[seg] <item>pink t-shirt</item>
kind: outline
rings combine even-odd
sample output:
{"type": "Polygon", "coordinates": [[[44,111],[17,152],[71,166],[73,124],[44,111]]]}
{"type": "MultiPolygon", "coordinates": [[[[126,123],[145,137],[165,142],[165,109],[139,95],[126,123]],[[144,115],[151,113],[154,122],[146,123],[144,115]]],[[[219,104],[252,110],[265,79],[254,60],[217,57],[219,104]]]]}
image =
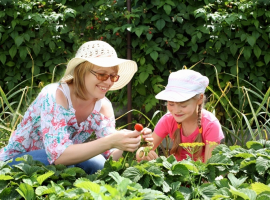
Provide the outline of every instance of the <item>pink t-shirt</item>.
{"type": "MultiPolygon", "coordinates": [[[[221,126],[217,118],[210,112],[204,109],[202,111],[202,118],[201,122],[203,130],[202,136],[204,144],[207,141],[220,143],[220,142],[224,137],[224,135],[222,131],[221,126]]],[[[177,123],[171,113],[167,113],[161,118],[155,127],[154,131],[159,137],[164,138],[168,135],[172,140],[173,136],[173,135],[177,128],[177,123]]],[[[194,142],[195,139],[199,133],[199,128],[197,128],[191,135],[187,136],[187,137],[182,134],[182,128],[181,131],[181,139],[182,143],[190,143],[194,142]]],[[[186,150],[182,149],[181,151],[182,152],[175,155],[176,159],[179,161],[187,158],[187,154],[191,157],[192,157],[186,150]]],[[[204,148],[203,150],[203,158],[204,156],[204,148]]]]}

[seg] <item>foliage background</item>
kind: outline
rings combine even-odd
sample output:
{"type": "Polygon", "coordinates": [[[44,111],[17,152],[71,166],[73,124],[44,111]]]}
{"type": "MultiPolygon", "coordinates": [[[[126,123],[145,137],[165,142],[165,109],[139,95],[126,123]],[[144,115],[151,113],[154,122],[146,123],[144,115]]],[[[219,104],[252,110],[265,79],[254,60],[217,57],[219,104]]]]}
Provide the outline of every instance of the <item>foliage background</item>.
{"type": "MultiPolygon", "coordinates": [[[[0,1],[0,61],[1,65],[0,84],[6,92],[17,86],[31,85],[31,75],[36,75],[35,80],[36,85],[45,85],[53,81],[59,80],[64,72],[66,63],[74,55],[76,50],[83,42],[91,40],[104,40],[114,46],[119,57],[126,58],[127,44],[126,36],[128,29],[132,35],[132,59],[138,63],[138,71],[132,81],[132,91],[133,107],[145,113],[150,113],[156,110],[164,110],[163,102],[156,101],[155,96],[166,85],[169,72],[195,65],[194,69],[209,77],[210,81],[210,86],[215,91],[219,91],[215,78],[215,71],[212,65],[216,66],[220,80],[220,86],[225,87],[229,81],[232,86],[236,84],[233,77],[227,73],[240,76],[240,84],[245,85],[241,80],[248,81],[264,93],[270,84],[270,71],[266,69],[270,60],[269,44],[270,32],[269,22],[270,14],[268,1],[242,0],[222,0],[218,1],[212,0],[162,0],[132,1],[132,13],[127,12],[126,1],[122,0],[57,0],[45,1],[33,0],[13,1],[4,0],[0,1]],[[238,61],[239,68],[236,67],[236,61],[242,50],[242,54],[238,61]],[[34,61],[34,71],[30,70],[34,61]],[[25,79],[30,80],[23,83],[20,82],[25,79]],[[126,23],[129,18],[132,24],[126,23]]],[[[120,106],[127,106],[127,88],[107,94],[111,100],[117,102],[121,99],[120,106]]],[[[237,98],[233,98],[239,91],[232,87],[227,94],[235,105],[240,105],[237,98]]],[[[40,88],[35,88],[33,98],[40,88]]],[[[217,107],[217,113],[222,113],[222,109],[217,107]]]]}

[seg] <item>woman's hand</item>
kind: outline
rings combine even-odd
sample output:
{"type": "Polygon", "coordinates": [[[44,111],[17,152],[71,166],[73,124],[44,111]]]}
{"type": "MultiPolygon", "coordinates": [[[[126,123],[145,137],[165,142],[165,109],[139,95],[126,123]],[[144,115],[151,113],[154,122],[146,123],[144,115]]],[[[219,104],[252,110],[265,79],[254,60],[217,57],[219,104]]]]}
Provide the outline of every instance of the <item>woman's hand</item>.
{"type": "Polygon", "coordinates": [[[141,132],[136,131],[132,131],[125,129],[118,131],[115,133],[108,136],[111,144],[112,148],[116,148],[124,151],[128,151],[133,152],[138,149],[139,145],[140,147],[141,136],[141,132]]]}

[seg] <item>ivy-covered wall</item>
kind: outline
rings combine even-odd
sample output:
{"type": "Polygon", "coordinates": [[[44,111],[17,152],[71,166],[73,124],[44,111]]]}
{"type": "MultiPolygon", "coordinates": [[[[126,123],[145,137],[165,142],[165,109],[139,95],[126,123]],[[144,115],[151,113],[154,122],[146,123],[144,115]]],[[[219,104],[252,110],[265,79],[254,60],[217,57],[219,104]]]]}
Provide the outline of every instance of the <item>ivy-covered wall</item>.
{"type": "MultiPolygon", "coordinates": [[[[187,66],[188,68],[195,64],[194,69],[208,76],[210,80],[210,87],[218,92],[215,73],[214,65],[219,73],[221,87],[225,87],[230,80],[233,86],[235,78],[228,74],[237,75],[237,61],[238,57],[239,77],[256,86],[259,90],[266,91],[270,84],[270,71],[268,67],[270,59],[269,43],[270,35],[270,12],[268,1],[242,0],[161,0],[131,1],[132,13],[127,12],[126,1],[122,0],[59,0],[43,1],[33,0],[15,1],[1,0],[0,5],[0,84],[6,92],[25,79],[29,79],[29,84],[32,73],[31,69],[34,61],[34,75],[46,73],[35,78],[37,85],[41,80],[45,85],[51,82],[54,69],[56,73],[53,81],[59,80],[65,69],[65,64],[74,54],[80,44],[89,40],[104,40],[114,46],[118,53],[119,57],[125,58],[127,51],[127,30],[132,33],[132,59],[138,63],[138,71],[132,81],[132,91],[133,107],[146,113],[161,108],[159,102],[154,97],[166,84],[169,73],[187,66]],[[129,18],[132,24],[126,23],[129,18]]],[[[120,101],[124,107],[127,103],[127,88],[118,91],[109,93],[109,97],[116,102],[120,101]]],[[[232,88],[229,92],[232,97],[236,91],[232,88]]],[[[232,99],[237,105],[237,98],[232,99]]]]}

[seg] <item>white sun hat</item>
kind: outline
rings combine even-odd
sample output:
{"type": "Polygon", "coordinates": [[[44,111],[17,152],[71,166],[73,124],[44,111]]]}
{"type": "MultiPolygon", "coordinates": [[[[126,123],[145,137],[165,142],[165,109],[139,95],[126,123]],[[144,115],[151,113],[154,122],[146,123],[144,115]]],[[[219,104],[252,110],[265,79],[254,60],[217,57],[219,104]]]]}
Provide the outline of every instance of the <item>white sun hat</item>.
{"type": "Polygon", "coordinates": [[[129,83],[133,76],[137,70],[137,65],[135,61],[124,59],[118,58],[117,54],[114,48],[106,42],[97,40],[98,41],[91,41],[87,42],[80,46],[74,58],[73,58],[68,62],[66,71],[63,78],[60,80],[64,81],[67,80],[72,79],[75,67],[81,63],[87,61],[95,65],[102,67],[108,67],[119,66],[118,76],[120,76],[118,81],[113,84],[109,90],[117,90],[122,88],[129,83]]]}
{"type": "Polygon", "coordinates": [[[169,75],[168,82],[166,88],[155,96],[156,98],[157,99],[175,102],[182,102],[190,99],[196,95],[199,94],[204,93],[206,88],[207,87],[209,83],[209,79],[206,77],[195,71],[187,69],[183,69],[175,72],[173,72],[169,75]]]}

